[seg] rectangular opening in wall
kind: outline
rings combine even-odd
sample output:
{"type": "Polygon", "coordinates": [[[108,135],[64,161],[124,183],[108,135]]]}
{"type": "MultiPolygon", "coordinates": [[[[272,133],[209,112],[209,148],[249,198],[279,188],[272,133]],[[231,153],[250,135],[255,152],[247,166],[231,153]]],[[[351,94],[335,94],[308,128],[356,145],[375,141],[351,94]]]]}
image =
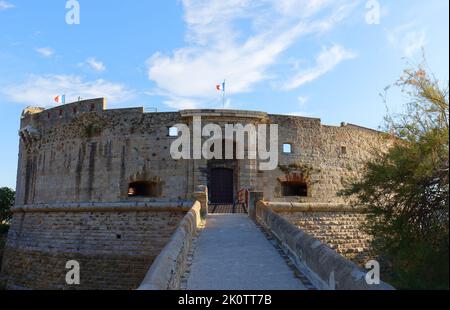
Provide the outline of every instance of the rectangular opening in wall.
{"type": "Polygon", "coordinates": [[[347,150],[346,146],[341,146],[341,150],[340,151],[341,155],[346,155],[347,154],[347,150]]]}
{"type": "Polygon", "coordinates": [[[128,191],[128,196],[131,197],[160,197],[161,193],[161,189],[160,184],[156,182],[146,181],[136,181],[138,182],[133,182],[129,184],[128,191]]]}
{"type": "Polygon", "coordinates": [[[282,195],[287,197],[290,196],[294,196],[307,197],[308,195],[308,187],[306,183],[300,182],[282,182],[282,195]]]}
{"type": "Polygon", "coordinates": [[[291,154],[292,152],[292,144],[288,143],[284,143],[283,146],[283,153],[287,154],[291,154]]]}

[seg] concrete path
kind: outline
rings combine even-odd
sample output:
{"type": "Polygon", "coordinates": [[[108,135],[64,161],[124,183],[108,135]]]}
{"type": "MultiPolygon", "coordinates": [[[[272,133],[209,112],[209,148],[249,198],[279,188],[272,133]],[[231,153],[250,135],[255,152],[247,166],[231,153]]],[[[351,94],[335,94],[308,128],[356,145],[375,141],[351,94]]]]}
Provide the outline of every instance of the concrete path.
{"type": "Polygon", "coordinates": [[[210,214],[207,219],[206,226],[199,236],[194,251],[190,273],[187,282],[187,290],[193,290],[301,290],[306,288],[296,276],[266,237],[246,214],[210,214]]]}

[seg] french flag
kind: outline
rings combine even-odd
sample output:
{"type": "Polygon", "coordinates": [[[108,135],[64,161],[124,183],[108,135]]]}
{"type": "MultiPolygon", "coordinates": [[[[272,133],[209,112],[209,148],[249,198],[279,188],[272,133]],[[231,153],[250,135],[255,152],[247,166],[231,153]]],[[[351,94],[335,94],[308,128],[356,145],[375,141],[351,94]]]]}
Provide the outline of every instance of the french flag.
{"type": "Polygon", "coordinates": [[[216,90],[219,91],[225,92],[225,81],[221,84],[217,84],[216,86],[216,90]]]}
{"type": "Polygon", "coordinates": [[[65,95],[59,95],[55,97],[54,100],[57,103],[61,104],[65,104],[65,95]]]}

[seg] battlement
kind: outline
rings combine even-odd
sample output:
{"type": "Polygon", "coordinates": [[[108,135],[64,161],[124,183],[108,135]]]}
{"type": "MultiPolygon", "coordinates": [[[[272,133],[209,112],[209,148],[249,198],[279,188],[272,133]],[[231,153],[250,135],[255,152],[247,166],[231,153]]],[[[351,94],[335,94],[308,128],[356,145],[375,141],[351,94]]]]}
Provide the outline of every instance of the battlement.
{"type": "Polygon", "coordinates": [[[50,127],[57,123],[64,122],[68,122],[77,116],[83,113],[94,112],[103,112],[106,108],[106,98],[96,98],[94,99],[83,100],[54,107],[48,109],[36,107],[28,107],[22,112],[21,123],[21,129],[22,129],[28,126],[37,127],[43,126],[50,127]]]}

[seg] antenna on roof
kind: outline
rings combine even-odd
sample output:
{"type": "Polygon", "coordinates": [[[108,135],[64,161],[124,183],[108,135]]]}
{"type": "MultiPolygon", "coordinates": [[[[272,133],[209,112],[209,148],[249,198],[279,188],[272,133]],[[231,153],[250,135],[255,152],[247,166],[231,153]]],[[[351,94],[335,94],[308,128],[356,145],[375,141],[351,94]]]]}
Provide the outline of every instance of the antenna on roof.
{"type": "Polygon", "coordinates": [[[149,113],[153,113],[151,112],[156,113],[158,112],[158,111],[157,107],[144,107],[144,112],[149,113]]]}

